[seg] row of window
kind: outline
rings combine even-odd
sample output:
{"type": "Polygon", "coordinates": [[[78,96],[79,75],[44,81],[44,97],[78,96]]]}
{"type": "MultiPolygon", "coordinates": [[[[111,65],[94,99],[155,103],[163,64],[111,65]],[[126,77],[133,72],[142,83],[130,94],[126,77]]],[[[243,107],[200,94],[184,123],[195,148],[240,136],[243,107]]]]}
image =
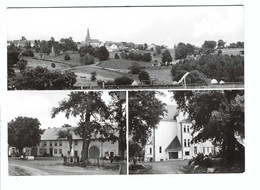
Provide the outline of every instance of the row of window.
{"type": "MultiPolygon", "coordinates": [[[[40,155],[44,153],[47,153],[47,149],[39,149],[39,153],[40,155]]],[[[62,154],[62,149],[54,149],[54,154],[58,154],[58,150],[59,150],[59,154],[62,154]]]]}
{"type": "Polygon", "coordinates": [[[212,147],[203,147],[203,154],[210,153],[214,154],[214,148],[212,147]]]}
{"type": "Polygon", "coordinates": [[[185,133],[189,133],[190,129],[190,126],[188,125],[183,125],[183,132],[185,133]]]}

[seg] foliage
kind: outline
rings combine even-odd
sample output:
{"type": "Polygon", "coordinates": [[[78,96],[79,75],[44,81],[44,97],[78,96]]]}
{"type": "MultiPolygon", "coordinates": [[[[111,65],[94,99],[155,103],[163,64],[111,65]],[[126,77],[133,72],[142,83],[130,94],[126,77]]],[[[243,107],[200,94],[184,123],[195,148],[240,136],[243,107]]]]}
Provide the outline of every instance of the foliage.
{"type": "Polygon", "coordinates": [[[168,50],[165,50],[162,54],[162,63],[169,62],[173,61],[172,60],[172,57],[168,50]]]}
{"type": "Polygon", "coordinates": [[[7,47],[7,62],[8,74],[8,78],[9,78],[15,75],[14,71],[14,65],[19,61],[19,57],[20,51],[18,48],[13,45],[11,45],[7,47]]]}
{"type": "Polygon", "coordinates": [[[141,71],[138,76],[138,78],[140,81],[141,82],[145,84],[150,84],[150,78],[149,73],[145,71],[141,71]]]}
{"type": "Polygon", "coordinates": [[[96,77],[97,73],[94,71],[92,72],[91,73],[91,81],[96,81],[97,78],[96,77]]]}
{"type": "Polygon", "coordinates": [[[88,158],[88,153],[89,145],[92,139],[96,139],[100,141],[109,141],[115,142],[118,138],[114,135],[116,128],[110,124],[112,123],[107,121],[111,117],[111,113],[108,106],[105,103],[101,97],[103,92],[92,91],[86,92],[80,91],[82,92],[72,92],[68,95],[68,99],[64,99],[63,101],[59,102],[59,106],[53,108],[51,114],[53,119],[59,112],[64,112],[67,119],[71,116],[80,118],[78,123],[78,127],[75,129],[75,133],[83,138],[82,155],[81,159],[85,162],[88,158]]]}
{"type": "Polygon", "coordinates": [[[22,52],[22,56],[30,57],[34,57],[34,54],[32,50],[27,50],[29,49],[25,50],[26,51],[22,52]]]}
{"type": "Polygon", "coordinates": [[[133,141],[129,140],[129,158],[136,157],[144,157],[143,153],[143,149],[141,145],[140,144],[133,141]]]}
{"type": "Polygon", "coordinates": [[[61,127],[66,128],[67,128],[66,130],[60,129],[62,130],[59,130],[57,134],[58,138],[64,138],[68,140],[69,144],[69,152],[71,152],[73,139],[73,132],[74,132],[72,128],[73,127],[68,124],[64,124],[66,125],[61,127]]]}
{"type": "Polygon", "coordinates": [[[94,64],[94,57],[92,55],[88,54],[84,55],[84,56],[80,58],[81,63],[87,65],[94,64]]]}
{"type": "Polygon", "coordinates": [[[214,53],[215,47],[216,49],[216,44],[218,44],[214,41],[205,41],[203,45],[202,44],[202,48],[206,54],[209,54],[214,53]]]}
{"type": "Polygon", "coordinates": [[[40,128],[40,123],[37,118],[23,117],[18,117],[8,123],[8,144],[17,148],[18,148],[19,152],[22,153],[22,149],[26,147],[33,147],[38,145],[39,144],[41,135],[43,132],[40,128]]]}
{"type": "MultiPolygon", "coordinates": [[[[195,70],[210,79],[215,79],[219,81],[222,80],[229,82],[236,82],[243,81],[244,73],[244,59],[241,55],[233,56],[226,55],[220,54],[217,54],[213,55],[205,55],[201,56],[198,60],[192,59],[180,61],[174,65],[173,66],[171,70],[171,72],[174,81],[178,81],[183,75],[184,73],[189,72],[195,70]]],[[[195,81],[191,80],[187,82],[189,82],[194,83],[195,81]]],[[[201,76],[201,78],[205,78],[203,77],[201,76]]]]}
{"type": "Polygon", "coordinates": [[[184,59],[188,56],[186,55],[190,55],[194,54],[195,50],[195,46],[188,43],[189,44],[185,44],[181,42],[175,47],[175,58],[176,60],[180,59],[184,59]]]}
{"type": "Polygon", "coordinates": [[[17,63],[18,68],[20,71],[21,72],[25,70],[27,65],[27,63],[28,61],[24,59],[20,59],[17,63]]]}
{"type": "Polygon", "coordinates": [[[120,55],[122,59],[132,60],[135,61],[140,61],[149,62],[153,59],[152,58],[150,53],[144,53],[144,54],[132,52],[128,53],[124,52],[121,52],[120,55]]]}
{"type": "Polygon", "coordinates": [[[49,55],[51,51],[51,47],[50,47],[48,42],[44,40],[43,39],[40,43],[40,54],[41,52],[44,56],[45,54],[49,55]]]}
{"type": "Polygon", "coordinates": [[[119,55],[116,53],[115,54],[115,59],[120,59],[119,55]]]}
{"type": "Polygon", "coordinates": [[[218,39],[217,46],[218,49],[223,49],[225,46],[226,42],[224,42],[221,38],[219,41],[218,39]]]}
{"type": "Polygon", "coordinates": [[[64,57],[64,60],[70,60],[71,59],[69,55],[67,53],[64,57]]]}
{"type": "Polygon", "coordinates": [[[131,85],[132,84],[134,80],[131,78],[127,78],[129,77],[121,76],[123,77],[119,77],[115,79],[114,80],[115,85],[119,85],[117,86],[122,85],[131,85]]]}
{"type": "Polygon", "coordinates": [[[51,67],[54,68],[56,67],[55,63],[51,63],[51,67]]]}
{"type": "Polygon", "coordinates": [[[24,70],[21,74],[17,74],[10,79],[10,89],[25,90],[55,90],[68,89],[72,89],[74,84],[76,83],[76,75],[72,72],[65,72],[63,75],[61,72],[57,71],[50,71],[46,68],[41,67],[37,66],[36,68],[28,69],[24,70]]]}
{"type": "Polygon", "coordinates": [[[193,134],[196,134],[192,141],[196,143],[199,142],[203,142],[210,139],[214,144],[220,146],[223,156],[227,161],[231,165],[244,159],[243,158],[241,153],[239,153],[244,151],[243,145],[239,142],[237,137],[244,138],[244,91],[238,91],[234,90],[230,91],[178,91],[173,92],[175,101],[180,109],[188,113],[189,119],[195,122],[192,128],[193,130],[193,134]],[[240,154],[240,157],[236,156],[240,154]]]}
{"type": "Polygon", "coordinates": [[[105,46],[100,46],[102,47],[99,47],[96,51],[94,56],[96,57],[101,61],[107,60],[109,57],[109,53],[105,46]]]}
{"type": "Polygon", "coordinates": [[[130,91],[128,92],[129,96],[129,112],[129,134],[134,142],[141,143],[142,146],[145,145],[152,132],[152,129],[156,128],[156,127],[167,111],[165,108],[165,104],[160,101],[157,97],[157,95],[160,95],[159,92],[153,91],[130,91]]]}
{"type": "Polygon", "coordinates": [[[141,67],[137,65],[134,65],[129,68],[131,73],[134,74],[139,74],[141,71],[141,67]]]}
{"type": "Polygon", "coordinates": [[[77,45],[77,43],[73,41],[72,37],[68,37],[70,38],[61,38],[60,43],[61,41],[61,46],[63,51],[65,52],[71,50],[69,51],[73,51],[73,52],[78,50],[77,45]]]}

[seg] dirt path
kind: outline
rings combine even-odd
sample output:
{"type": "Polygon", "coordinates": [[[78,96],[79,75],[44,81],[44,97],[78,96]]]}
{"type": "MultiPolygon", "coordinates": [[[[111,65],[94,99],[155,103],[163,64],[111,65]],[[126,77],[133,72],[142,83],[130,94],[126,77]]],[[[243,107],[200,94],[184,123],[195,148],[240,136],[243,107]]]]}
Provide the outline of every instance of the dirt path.
{"type": "Polygon", "coordinates": [[[174,160],[172,161],[157,162],[153,163],[146,163],[144,164],[147,169],[142,171],[138,172],[138,174],[182,174],[187,173],[185,166],[187,166],[188,162],[187,160],[174,160]]]}

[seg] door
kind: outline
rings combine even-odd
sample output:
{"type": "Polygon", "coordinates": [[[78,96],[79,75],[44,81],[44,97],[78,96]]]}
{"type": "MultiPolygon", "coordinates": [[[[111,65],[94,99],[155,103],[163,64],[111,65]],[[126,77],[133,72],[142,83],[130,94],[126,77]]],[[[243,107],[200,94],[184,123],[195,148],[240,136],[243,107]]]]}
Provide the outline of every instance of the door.
{"type": "Polygon", "coordinates": [[[169,152],[169,159],[178,159],[178,152],[169,152]]]}
{"type": "Polygon", "coordinates": [[[99,157],[100,153],[99,149],[95,146],[91,146],[93,147],[90,147],[89,152],[89,158],[96,159],[99,157]]]}
{"type": "Polygon", "coordinates": [[[51,148],[49,149],[50,155],[51,156],[53,156],[53,148],[51,148]]]}

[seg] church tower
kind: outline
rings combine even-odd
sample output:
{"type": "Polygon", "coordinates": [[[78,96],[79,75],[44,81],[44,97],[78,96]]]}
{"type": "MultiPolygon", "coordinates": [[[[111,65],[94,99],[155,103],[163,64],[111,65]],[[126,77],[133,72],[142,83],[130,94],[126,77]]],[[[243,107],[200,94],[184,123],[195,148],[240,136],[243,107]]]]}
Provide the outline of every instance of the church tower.
{"type": "Polygon", "coordinates": [[[90,45],[91,37],[90,39],[89,29],[88,27],[87,31],[87,35],[85,39],[85,43],[88,45],[90,45]]]}

